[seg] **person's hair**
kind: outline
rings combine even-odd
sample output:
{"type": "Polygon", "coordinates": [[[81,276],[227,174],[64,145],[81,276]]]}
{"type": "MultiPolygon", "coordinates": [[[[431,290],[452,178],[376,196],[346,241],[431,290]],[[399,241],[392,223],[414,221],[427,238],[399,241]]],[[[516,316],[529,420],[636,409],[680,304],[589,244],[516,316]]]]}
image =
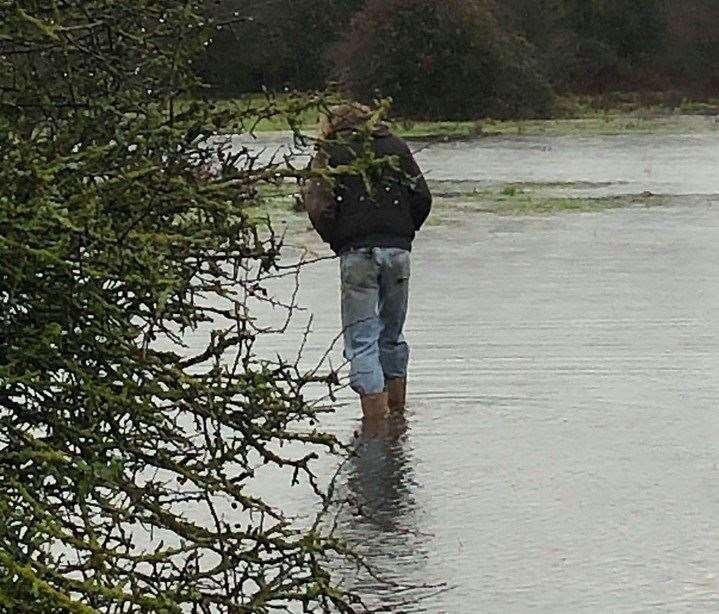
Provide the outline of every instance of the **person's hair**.
{"type": "Polygon", "coordinates": [[[320,137],[324,139],[332,138],[339,132],[343,130],[349,130],[357,127],[368,120],[372,114],[372,110],[367,106],[357,103],[346,103],[334,106],[328,109],[328,113],[322,117],[320,124],[320,137]]]}

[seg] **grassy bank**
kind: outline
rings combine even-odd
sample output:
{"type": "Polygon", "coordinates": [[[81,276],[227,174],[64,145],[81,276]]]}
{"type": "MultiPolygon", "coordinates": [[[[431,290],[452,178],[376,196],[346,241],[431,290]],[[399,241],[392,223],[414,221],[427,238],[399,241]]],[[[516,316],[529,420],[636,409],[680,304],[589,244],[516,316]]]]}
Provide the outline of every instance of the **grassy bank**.
{"type": "Polygon", "coordinates": [[[612,135],[628,133],[692,133],[718,130],[719,125],[714,117],[681,114],[648,116],[615,114],[597,114],[590,117],[535,120],[486,120],[471,122],[398,122],[396,131],[405,138],[418,140],[431,139],[456,139],[497,136],[531,136],[612,135]]]}
{"type": "Polygon", "coordinates": [[[483,120],[460,122],[429,122],[400,120],[396,122],[397,131],[407,138],[468,138],[486,136],[517,135],[590,135],[657,132],[661,133],[684,132],[699,132],[718,129],[719,100],[706,100],[700,101],[683,98],[674,93],[612,93],[600,96],[561,96],[557,98],[553,116],[545,119],[518,119],[501,121],[488,118],[483,120]]]}
{"type": "MultiPolygon", "coordinates": [[[[692,133],[719,130],[719,100],[689,100],[672,93],[615,93],[596,97],[582,96],[564,96],[557,99],[553,118],[503,121],[490,118],[467,121],[427,121],[396,119],[392,122],[393,130],[402,137],[410,139],[458,139],[507,135],[605,135],[630,133],[692,133]]],[[[252,110],[253,119],[241,126],[241,130],[259,133],[286,131],[290,129],[286,116],[288,112],[294,115],[298,127],[310,133],[316,132],[321,114],[317,106],[307,105],[307,99],[296,95],[279,95],[275,96],[253,95],[241,98],[216,100],[215,104],[222,110],[227,112],[252,110]]]]}

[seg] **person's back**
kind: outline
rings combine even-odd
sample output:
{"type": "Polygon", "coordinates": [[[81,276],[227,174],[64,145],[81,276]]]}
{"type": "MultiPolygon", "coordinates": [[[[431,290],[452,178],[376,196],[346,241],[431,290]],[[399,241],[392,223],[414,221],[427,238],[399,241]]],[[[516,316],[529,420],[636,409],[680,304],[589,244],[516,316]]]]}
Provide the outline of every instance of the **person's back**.
{"type": "Polygon", "coordinates": [[[350,382],[352,387],[361,397],[365,418],[374,421],[384,416],[387,408],[400,410],[404,405],[409,350],[402,333],[407,309],[411,249],[413,239],[430,212],[431,196],[426,183],[406,143],[392,134],[385,125],[367,126],[370,110],[355,104],[336,108],[312,164],[315,170],[328,169],[333,181],[317,178],[310,181],[306,196],[306,205],[312,223],[322,237],[340,257],[342,285],[342,315],[346,356],[351,362],[350,382]]]}
{"type": "MultiPolygon", "coordinates": [[[[341,254],[349,249],[361,247],[394,247],[410,250],[416,232],[428,216],[431,201],[426,184],[406,144],[400,139],[392,134],[386,126],[381,125],[371,132],[370,145],[377,166],[368,170],[366,177],[359,174],[341,174],[336,179],[333,192],[335,202],[330,244],[336,253],[341,254]]],[[[362,135],[340,132],[337,140],[325,146],[329,166],[334,168],[353,165],[363,154],[362,149],[365,145],[362,135]]]]}

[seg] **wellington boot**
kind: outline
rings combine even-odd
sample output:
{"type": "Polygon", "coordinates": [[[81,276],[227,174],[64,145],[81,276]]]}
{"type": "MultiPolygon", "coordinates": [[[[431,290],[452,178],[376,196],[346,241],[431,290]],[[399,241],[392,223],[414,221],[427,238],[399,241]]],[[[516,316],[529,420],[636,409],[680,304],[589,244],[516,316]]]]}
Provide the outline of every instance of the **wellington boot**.
{"type": "Polygon", "coordinates": [[[407,378],[395,378],[387,380],[388,406],[390,411],[400,411],[405,408],[406,400],[406,394],[407,378]]]}
{"type": "Polygon", "coordinates": [[[388,396],[387,392],[365,395],[361,396],[361,403],[363,415],[366,420],[372,422],[382,421],[386,416],[388,408],[388,396]]]}
{"type": "Polygon", "coordinates": [[[383,392],[377,394],[365,395],[361,397],[361,401],[363,414],[362,434],[364,438],[369,439],[380,438],[384,436],[387,427],[386,422],[386,418],[388,413],[387,402],[387,393],[383,392]]]}

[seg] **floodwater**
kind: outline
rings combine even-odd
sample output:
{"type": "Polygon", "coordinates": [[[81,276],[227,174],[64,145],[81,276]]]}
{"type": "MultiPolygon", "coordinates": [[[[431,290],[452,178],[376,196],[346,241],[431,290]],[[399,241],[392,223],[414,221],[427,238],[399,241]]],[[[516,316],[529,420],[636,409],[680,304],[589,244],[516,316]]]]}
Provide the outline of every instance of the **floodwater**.
{"type": "Polygon", "coordinates": [[[719,166],[718,131],[705,133],[661,135],[643,135],[534,137],[518,138],[514,137],[496,138],[438,144],[420,150],[417,158],[433,179],[474,180],[500,182],[525,182],[589,184],[596,196],[647,192],[677,195],[719,193],[719,173],[711,171],[719,166]]]}
{"type": "MultiPolygon", "coordinates": [[[[502,216],[466,210],[448,213],[419,233],[413,254],[410,311],[406,331],[412,350],[408,409],[384,438],[358,441],[358,454],[338,473],[338,494],[351,498],[367,517],[358,517],[350,507],[338,511],[339,530],[395,585],[387,586],[360,574],[349,578],[368,601],[396,612],[469,613],[719,613],[719,387],[719,146],[715,134],[605,137],[498,138],[419,146],[418,160],[431,178],[491,182],[582,182],[584,190],[598,195],[649,192],[673,195],[667,206],[552,215],[502,216]]],[[[261,350],[271,357],[277,351],[294,356],[310,313],[314,324],[304,355],[308,365],[317,362],[339,330],[338,262],[329,259],[304,268],[299,299],[306,308],[287,335],[268,338],[261,350]]],[[[359,425],[359,403],[345,390],[338,411],[322,425],[349,443],[359,425]]],[[[313,498],[300,489],[288,490],[285,479],[261,487],[281,497],[287,510],[306,512],[313,498]]],[[[291,240],[325,254],[323,246],[301,224],[291,240]]],[[[322,459],[324,475],[332,475],[338,461],[322,459]]],[[[334,365],[342,364],[340,347],[329,353],[334,365]]]]}

